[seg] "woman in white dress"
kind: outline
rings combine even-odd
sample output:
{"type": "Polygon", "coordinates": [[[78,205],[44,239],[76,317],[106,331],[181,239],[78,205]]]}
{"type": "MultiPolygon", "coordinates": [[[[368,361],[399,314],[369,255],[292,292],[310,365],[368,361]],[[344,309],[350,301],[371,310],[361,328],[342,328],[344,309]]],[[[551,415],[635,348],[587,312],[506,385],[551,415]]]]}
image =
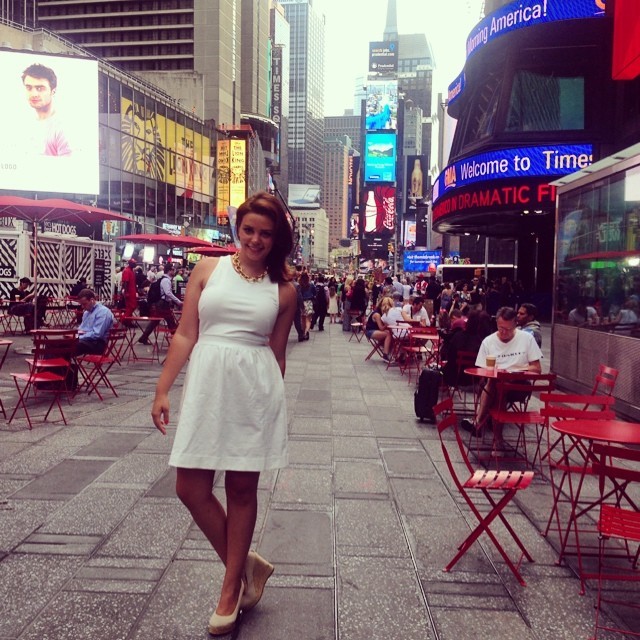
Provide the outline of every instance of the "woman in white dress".
{"type": "Polygon", "coordinates": [[[239,206],[236,225],[241,248],[233,257],[203,259],[196,265],[187,285],[182,316],[157,385],[152,415],[155,426],[165,435],[169,418],[169,391],[178,373],[189,359],[184,385],[181,413],[169,465],[177,467],[177,494],[218,554],[226,569],[217,606],[209,622],[209,634],[222,635],[234,630],[239,609],[248,610],[257,604],[274,567],[250,548],[257,515],[257,488],[260,471],[281,468],[287,464],[287,428],[284,382],[286,346],[297,303],[296,291],[291,283],[286,261],[292,249],[292,233],[283,207],[276,198],[261,191],[239,206]],[[227,512],[213,494],[214,474],[224,470],[227,512]]]}

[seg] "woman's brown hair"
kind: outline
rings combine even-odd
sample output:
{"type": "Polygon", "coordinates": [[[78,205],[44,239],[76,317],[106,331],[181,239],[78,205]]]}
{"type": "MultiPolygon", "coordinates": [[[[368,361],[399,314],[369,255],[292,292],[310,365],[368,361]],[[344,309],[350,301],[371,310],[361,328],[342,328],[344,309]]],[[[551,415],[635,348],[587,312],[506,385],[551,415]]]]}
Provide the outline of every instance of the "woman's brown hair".
{"type": "Polygon", "coordinates": [[[291,281],[291,274],[287,264],[287,260],[293,249],[293,237],[291,227],[284,207],[276,197],[264,191],[260,191],[250,197],[240,205],[237,211],[236,229],[239,230],[244,216],[250,213],[267,216],[274,224],[273,237],[273,246],[266,259],[266,267],[271,281],[278,283],[291,281]]]}

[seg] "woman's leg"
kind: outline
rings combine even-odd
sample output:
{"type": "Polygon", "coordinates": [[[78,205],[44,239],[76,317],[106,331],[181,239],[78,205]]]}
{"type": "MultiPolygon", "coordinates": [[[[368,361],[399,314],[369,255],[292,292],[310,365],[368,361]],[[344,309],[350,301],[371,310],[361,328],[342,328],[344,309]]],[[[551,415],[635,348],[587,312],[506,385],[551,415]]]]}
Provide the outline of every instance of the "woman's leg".
{"type": "Polygon", "coordinates": [[[223,615],[231,613],[236,605],[255,526],[257,511],[257,490],[260,472],[227,471],[225,477],[225,487],[227,502],[226,541],[226,570],[221,591],[217,612],[223,615]]]}
{"type": "Polygon", "coordinates": [[[226,568],[217,612],[222,615],[227,615],[233,612],[238,599],[241,579],[255,524],[257,508],[257,488],[259,472],[226,472],[225,487],[227,498],[227,513],[212,492],[215,472],[208,470],[177,468],[176,494],[189,510],[195,522],[210,542],[226,568]]]}

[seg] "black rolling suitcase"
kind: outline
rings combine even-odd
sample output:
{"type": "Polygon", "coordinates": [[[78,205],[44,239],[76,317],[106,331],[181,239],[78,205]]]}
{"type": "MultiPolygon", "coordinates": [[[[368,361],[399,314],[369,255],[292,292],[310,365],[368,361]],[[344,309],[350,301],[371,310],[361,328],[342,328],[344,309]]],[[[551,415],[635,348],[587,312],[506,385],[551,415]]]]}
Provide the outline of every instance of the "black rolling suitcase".
{"type": "Polygon", "coordinates": [[[437,404],[438,400],[442,374],[437,370],[425,369],[421,371],[418,381],[417,389],[414,394],[414,407],[416,415],[421,422],[425,420],[435,424],[435,417],[433,411],[433,407],[437,404]]]}

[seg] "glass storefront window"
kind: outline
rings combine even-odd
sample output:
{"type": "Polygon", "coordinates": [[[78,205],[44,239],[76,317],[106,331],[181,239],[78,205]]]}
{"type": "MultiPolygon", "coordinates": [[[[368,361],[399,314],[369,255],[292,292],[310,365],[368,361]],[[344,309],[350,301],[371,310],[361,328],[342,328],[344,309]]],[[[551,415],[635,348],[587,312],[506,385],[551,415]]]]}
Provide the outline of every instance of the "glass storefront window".
{"type": "Polygon", "coordinates": [[[640,338],[640,165],[628,170],[617,173],[591,184],[568,192],[559,198],[557,242],[556,321],[640,338]]]}
{"type": "Polygon", "coordinates": [[[580,130],[585,128],[584,76],[563,76],[555,72],[520,70],[514,74],[505,130],[521,132],[530,131],[547,131],[580,130]]]}

